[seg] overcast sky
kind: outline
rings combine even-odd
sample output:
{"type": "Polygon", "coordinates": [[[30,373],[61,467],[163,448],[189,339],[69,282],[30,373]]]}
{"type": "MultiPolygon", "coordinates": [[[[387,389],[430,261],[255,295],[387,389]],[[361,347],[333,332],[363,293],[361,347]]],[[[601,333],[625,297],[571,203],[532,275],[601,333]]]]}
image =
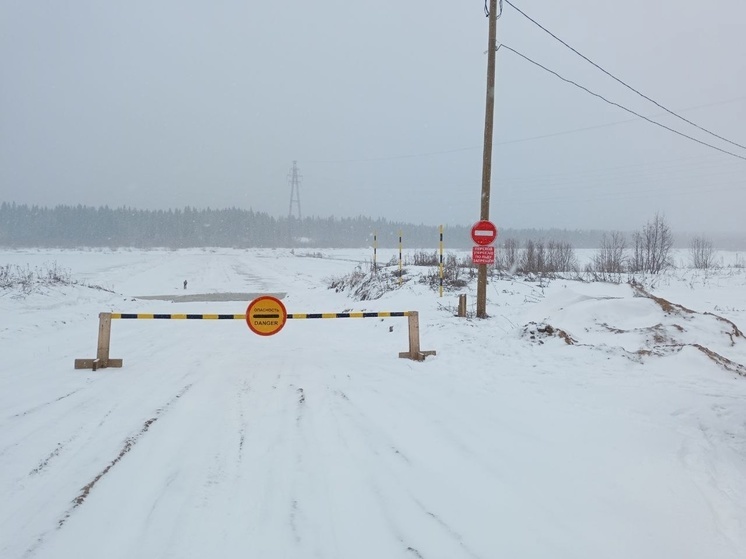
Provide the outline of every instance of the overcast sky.
{"type": "MultiPolygon", "coordinates": [[[[290,199],[288,173],[295,159],[301,172],[300,202],[303,216],[367,216],[429,224],[469,224],[479,218],[488,29],[483,0],[378,0],[372,3],[335,0],[264,2],[225,0],[32,1],[0,0],[0,201],[42,205],[71,204],[122,206],[141,208],[239,207],[287,216],[290,199]]],[[[498,51],[491,219],[502,227],[637,229],[660,210],[676,231],[746,233],[746,162],[678,136],[591,96],[504,49],[498,51]]],[[[742,0],[627,0],[512,0],[513,4],[598,64],[666,107],[728,139],[746,146],[746,3],[742,0]]],[[[746,150],[713,137],[669,115],[602,74],[505,4],[498,28],[498,41],[622,105],[746,159],[746,150]]]]}

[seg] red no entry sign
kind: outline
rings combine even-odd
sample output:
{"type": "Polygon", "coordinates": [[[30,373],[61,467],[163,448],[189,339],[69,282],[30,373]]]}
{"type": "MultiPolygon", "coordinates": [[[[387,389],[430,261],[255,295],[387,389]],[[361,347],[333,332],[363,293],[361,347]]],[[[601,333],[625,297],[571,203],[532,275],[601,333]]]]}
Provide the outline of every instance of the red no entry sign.
{"type": "Polygon", "coordinates": [[[479,245],[490,245],[497,239],[497,228],[492,222],[485,220],[480,220],[474,224],[471,230],[471,235],[474,242],[479,245]]]}

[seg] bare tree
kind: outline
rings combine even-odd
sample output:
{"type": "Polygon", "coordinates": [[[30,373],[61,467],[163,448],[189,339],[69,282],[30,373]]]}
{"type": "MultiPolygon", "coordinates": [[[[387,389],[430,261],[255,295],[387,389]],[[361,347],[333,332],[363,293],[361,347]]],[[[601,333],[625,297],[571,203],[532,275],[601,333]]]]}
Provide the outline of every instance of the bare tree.
{"type": "Polygon", "coordinates": [[[516,253],[518,260],[518,272],[526,274],[535,274],[542,277],[554,274],[568,272],[578,272],[578,266],[574,248],[569,242],[561,241],[551,241],[547,242],[528,239],[519,257],[516,253]]]}
{"type": "Polygon", "coordinates": [[[541,245],[541,249],[539,249],[538,243],[531,239],[526,241],[524,249],[520,259],[519,267],[519,271],[526,274],[534,273],[537,274],[540,272],[540,266],[544,263],[539,261],[543,259],[543,255],[540,256],[539,252],[543,252],[543,245],[541,245]]]}
{"type": "Polygon", "coordinates": [[[628,264],[629,271],[634,273],[644,271],[645,263],[642,234],[636,231],[633,235],[633,240],[632,255],[628,264]]]}
{"type": "Polygon", "coordinates": [[[671,250],[673,246],[673,236],[670,229],[663,216],[657,213],[652,221],[648,223],[638,232],[634,234],[633,243],[634,243],[632,260],[630,264],[631,271],[656,274],[674,265],[671,259],[671,250]]]}
{"type": "Polygon", "coordinates": [[[503,270],[510,273],[514,273],[519,261],[519,245],[517,240],[512,238],[507,238],[499,248],[498,251],[496,266],[499,270],[503,270]]]}
{"type": "Polygon", "coordinates": [[[536,269],[535,271],[538,275],[543,276],[547,273],[547,252],[545,243],[543,241],[539,241],[535,243],[536,265],[536,269]]]}
{"type": "Polygon", "coordinates": [[[621,281],[621,274],[625,271],[627,263],[626,248],[626,239],[623,233],[614,231],[609,234],[604,233],[602,237],[601,247],[593,257],[589,270],[603,281],[621,281]]]}
{"type": "Polygon", "coordinates": [[[572,272],[578,270],[577,260],[574,249],[570,243],[565,241],[549,241],[547,245],[547,271],[554,273],[572,272]]]}
{"type": "Polygon", "coordinates": [[[692,239],[689,247],[690,253],[690,258],[692,266],[697,269],[702,269],[706,270],[715,267],[715,255],[712,242],[709,240],[701,236],[697,236],[692,239]]]}

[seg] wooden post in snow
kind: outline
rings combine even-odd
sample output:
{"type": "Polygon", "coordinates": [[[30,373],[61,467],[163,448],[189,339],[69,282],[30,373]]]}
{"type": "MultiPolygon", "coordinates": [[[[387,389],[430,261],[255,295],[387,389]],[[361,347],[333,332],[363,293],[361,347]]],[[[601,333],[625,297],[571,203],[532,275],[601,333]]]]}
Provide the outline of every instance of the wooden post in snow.
{"type": "Polygon", "coordinates": [[[111,313],[99,313],[99,327],[97,347],[97,355],[96,359],[75,359],[75,369],[91,369],[95,371],[99,368],[114,367],[121,368],[123,364],[123,359],[109,359],[111,332],[111,313]]]}
{"type": "Polygon", "coordinates": [[[467,294],[460,294],[458,302],[458,312],[457,316],[465,318],[467,315],[467,294]]]}
{"type": "Polygon", "coordinates": [[[400,358],[407,358],[418,361],[424,361],[426,356],[432,355],[436,355],[436,351],[431,350],[425,351],[421,351],[420,346],[418,311],[410,311],[408,318],[408,328],[409,348],[409,352],[401,352],[399,355],[400,358]]]}

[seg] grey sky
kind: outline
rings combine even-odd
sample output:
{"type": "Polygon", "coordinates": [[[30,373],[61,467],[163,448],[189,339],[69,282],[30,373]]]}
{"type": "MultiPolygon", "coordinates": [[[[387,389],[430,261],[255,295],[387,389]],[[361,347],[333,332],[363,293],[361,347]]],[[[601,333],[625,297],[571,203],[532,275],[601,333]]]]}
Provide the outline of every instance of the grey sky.
{"type": "MultiPolygon", "coordinates": [[[[479,217],[487,32],[482,0],[385,0],[358,2],[335,0],[260,2],[175,0],[114,2],[0,1],[0,200],[42,205],[77,204],[156,208],[237,206],[286,216],[291,195],[286,175],[295,159],[303,176],[300,194],[303,215],[368,216],[430,224],[469,224],[479,217]]],[[[663,211],[675,230],[746,233],[746,162],[685,140],[592,97],[502,49],[498,54],[492,218],[499,226],[637,229],[657,211],[663,211]]],[[[596,62],[667,107],[731,140],[746,145],[746,5],[742,0],[713,0],[705,4],[688,0],[513,0],[514,4],[596,62]]],[[[674,119],[609,79],[539,30],[506,4],[499,25],[499,41],[614,101],[746,158],[746,150],[724,143],[674,119]]]]}

